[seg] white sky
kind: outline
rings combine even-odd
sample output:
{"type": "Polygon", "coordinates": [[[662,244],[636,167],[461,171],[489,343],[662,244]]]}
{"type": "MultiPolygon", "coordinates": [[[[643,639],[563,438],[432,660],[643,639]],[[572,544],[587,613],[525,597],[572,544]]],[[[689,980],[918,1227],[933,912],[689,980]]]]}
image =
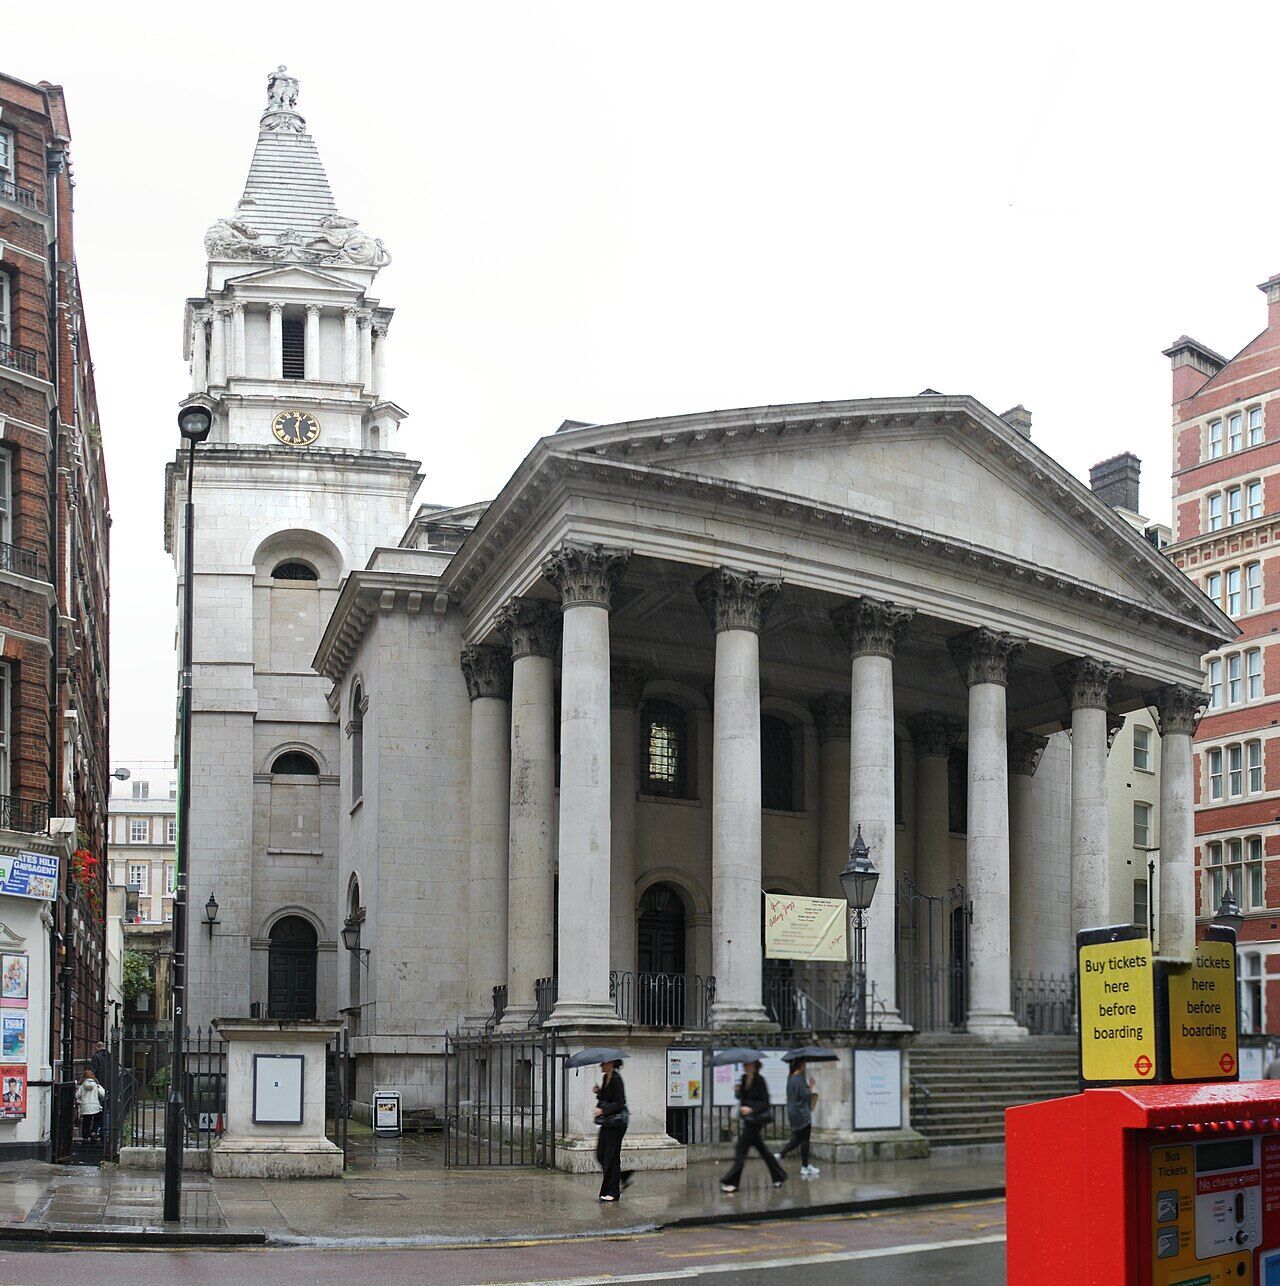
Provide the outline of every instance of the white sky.
{"type": "Polygon", "coordinates": [[[669,3],[67,5],[11,7],[0,33],[0,67],[66,86],[73,132],[77,244],[96,368],[112,500],[112,759],[162,759],[172,751],[175,594],[172,567],[162,548],[162,468],[175,449],[174,411],[189,382],[181,356],[182,299],[203,289],[203,231],[239,199],[272,66],[288,64],[340,208],[385,241],[395,260],[378,278],[378,295],[398,310],[388,352],[389,394],[412,413],[398,446],[425,464],[424,500],[458,503],[493,496],[535,440],[566,417],[594,421],[786,401],[916,393],[926,387],[973,394],[997,412],[1022,401],[1034,412],[1033,438],[1075,472],[1125,448],[1144,459],[1143,509],[1169,516],[1169,373],[1160,351],[1183,331],[1230,355],[1263,327],[1266,303],[1253,287],[1280,268],[1272,58],[1280,25],[1279,6],[728,3],[669,3]]]}

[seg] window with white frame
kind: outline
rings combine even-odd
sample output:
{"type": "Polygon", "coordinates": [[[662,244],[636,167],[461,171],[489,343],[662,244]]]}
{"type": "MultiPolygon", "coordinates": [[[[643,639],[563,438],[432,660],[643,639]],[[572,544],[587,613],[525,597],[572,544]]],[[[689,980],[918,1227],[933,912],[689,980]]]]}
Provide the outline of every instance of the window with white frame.
{"type": "Polygon", "coordinates": [[[1245,652],[1246,672],[1246,695],[1248,700],[1256,700],[1261,698],[1263,694],[1262,675],[1262,654],[1260,649],[1252,649],[1245,652]]]}
{"type": "Polygon", "coordinates": [[[15,172],[15,155],[13,134],[6,130],[0,129],[0,181],[13,181],[15,172]]]}
{"type": "Polygon", "coordinates": [[[1239,1015],[1241,1033],[1259,1034],[1265,1031],[1264,1016],[1262,952],[1246,951],[1239,956],[1239,1015]]]}
{"type": "Polygon", "coordinates": [[[9,665],[0,662],[0,794],[8,795],[10,791],[10,769],[11,747],[10,718],[11,714],[11,671],[9,665]]]}
{"type": "Polygon", "coordinates": [[[1225,608],[1228,615],[1234,618],[1240,615],[1242,599],[1241,594],[1241,569],[1239,567],[1227,569],[1225,580],[1226,585],[1225,608]]]}
{"type": "Polygon", "coordinates": [[[1263,789],[1263,757],[1262,744],[1260,740],[1252,740],[1245,745],[1248,777],[1247,782],[1247,789],[1249,794],[1260,794],[1263,789]]]}
{"type": "Polygon", "coordinates": [[[1209,795],[1212,800],[1219,800],[1223,798],[1223,751],[1219,749],[1212,749],[1207,754],[1209,781],[1209,795]]]}
{"type": "Polygon", "coordinates": [[[166,845],[172,845],[176,843],[176,819],[168,819],[166,823],[166,845]]]}
{"type": "Polygon", "coordinates": [[[176,800],[177,796],[177,783],[176,780],[169,783],[168,794],[169,800],[176,800]]]}
{"type": "Polygon", "coordinates": [[[1135,725],[1133,737],[1133,765],[1136,770],[1151,771],[1152,752],[1152,730],[1142,725],[1135,725]]]}
{"type": "Polygon", "coordinates": [[[1208,429],[1209,458],[1220,458],[1223,453],[1223,422],[1219,419],[1209,422],[1208,429]]]}
{"type": "Polygon", "coordinates": [[[1227,760],[1228,794],[1233,797],[1239,796],[1244,793],[1243,758],[1243,748],[1239,745],[1227,746],[1227,760]]]}
{"type": "Polygon", "coordinates": [[[1260,610],[1263,605],[1262,592],[1262,569],[1260,563],[1256,562],[1245,565],[1244,569],[1245,577],[1245,611],[1250,612],[1260,610]]]}
{"type": "Polygon", "coordinates": [[[1263,842],[1260,836],[1250,836],[1245,839],[1245,886],[1248,896],[1247,908],[1253,910],[1265,909],[1266,905],[1263,853],[1263,842]]]}
{"type": "Polygon", "coordinates": [[[1222,662],[1219,658],[1209,661],[1208,667],[1209,687],[1209,708],[1220,708],[1223,703],[1222,698],[1223,694],[1222,681],[1222,662]]]}
{"type": "Polygon", "coordinates": [[[1246,505],[1246,516],[1250,519],[1255,519],[1263,517],[1263,486],[1261,480],[1252,480],[1245,485],[1246,505]]]}
{"type": "Polygon", "coordinates": [[[1206,879],[1204,883],[1204,905],[1206,914],[1213,914],[1222,899],[1228,877],[1223,863],[1224,847],[1221,842],[1215,841],[1206,844],[1206,879]]]}
{"type": "Polygon", "coordinates": [[[1249,445],[1253,446],[1260,445],[1263,441],[1264,428],[1263,423],[1263,411],[1261,406],[1254,406],[1247,410],[1249,445]]]}
{"type": "Polygon", "coordinates": [[[1213,572],[1206,576],[1204,586],[1206,594],[1217,606],[1221,607],[1221,599],[1222,577],[1220,572],[1213,572]]]}
{"type": "Polygon", "coordinates": [[[1148,803],[1136,801],[1133,805],[1133,842],[1135,847],[1144,849],[1151,846],[1151,826],[1152,806],[1148,803]]]}
{"type": "Polygon", "coordinates": [[[1237,525],[1241,519],[1242,489],[1237,486],[1227,489],[1226,497],[1227,525],[1237,525]]]}
{"type": "Polygon", "coordinates": [[[1243,444],[1243,415],[1240,411],[1230,414],[1228,421],[1227,446],[1228,452],[1235,452],[1240,450],[1243,444]]]}
{"type": "Polygon", "coordinates": [[[135,799],[147,799],[149,796],[149,783],[145,780],[139,779],[135,779],[132,784],[132,797],[135,799]]]}
{"type": "Polygon", "coordinates": [[[149,839],[149,830],[148,819],[134,819],[130,820],[130,843],[147,843],[149,839]]]}
{"type": "Polygon", "coordinates": [[[1149,897],[1149,887],[1147,879],[1133,880],[1133,908],[1132,923],[1149,930],[1150,926],[1149,897]]]}
{"type": "Polygon", "coordinates": [[[1208,528],[1210,532],[1220,530],[1223,526],[1223,497],[1221,493],[1214,493],[1209,495],[1207,499],[1208,507],[1208,528]]]}
{"type": "Polygon", "coordinates": [[[128,884],[137,886],[141,894],[146,894],[148,890],[149,865],[144,863],[130,863],[128,867],[128,884]]]}
{"type": "Polygon", "coordinates": [[[1240,653],[1233,653],[1227,659],[1227,705],[1235,705],[1240,703],[1242,694],[1242,659],[1240,653]]]}
{"type": "Polygon", "coordinates": [[[9,344],[11,340],[11,314],[12,308],[10,279],[7,273],[0,271],[0,344],[9,344]]]}

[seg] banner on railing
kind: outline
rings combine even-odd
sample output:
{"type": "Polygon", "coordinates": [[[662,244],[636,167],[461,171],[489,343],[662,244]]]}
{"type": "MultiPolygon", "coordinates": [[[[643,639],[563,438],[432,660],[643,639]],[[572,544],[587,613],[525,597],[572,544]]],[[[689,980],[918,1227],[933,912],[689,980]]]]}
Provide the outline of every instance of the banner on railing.
{"type": "Polygon", "coordinates": [[[848,921],[848,907],[844,900],[765,893],[764,899],[765,929],[765,953],[767,958],[812,961],[846,961],[848,957],[847,925],[848,921]]]}

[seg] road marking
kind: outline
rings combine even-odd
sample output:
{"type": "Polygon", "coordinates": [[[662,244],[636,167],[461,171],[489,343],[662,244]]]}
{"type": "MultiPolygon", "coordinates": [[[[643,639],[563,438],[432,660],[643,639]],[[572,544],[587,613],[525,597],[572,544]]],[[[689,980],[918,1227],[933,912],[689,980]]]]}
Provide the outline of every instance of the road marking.
{"type": "MultiPolygon", "coordinates": [[[[687,1259],[694,1258],[710,1253],[720,1255],[747,1255],[757,1253],[762,1249],[758,1243],[747,1247],[735,1248],[724,1246],[712,1246],[684,1251],[660,1251],[661,1257],[673,1259],[687,1259]]],[[[831,1242],[810,1243],[810,1249],[814,1254],[826,1251],[839,1251],[841,1243],[831,1242]]],[[[772,1248],[784,1250],[789,1246],[799,1246],[806,1243],[796,1241],[791,1241],[772,1248]]]]}
{"type": "Polygon", "coordinates": [[[571,1278],[532,1279],[512,1286],[610,1286],[616,1283],[696,1279],[705,1275],[789,1268],[918,1254],[939,1250],[1002,1243],[1007,1239],[1004,1233],[986,1236],[789,1258],[753,1261],[739,1261],[729,1264],[707,1264],[699,1266],[626,1275],[605,1274],[571,1278]]]}

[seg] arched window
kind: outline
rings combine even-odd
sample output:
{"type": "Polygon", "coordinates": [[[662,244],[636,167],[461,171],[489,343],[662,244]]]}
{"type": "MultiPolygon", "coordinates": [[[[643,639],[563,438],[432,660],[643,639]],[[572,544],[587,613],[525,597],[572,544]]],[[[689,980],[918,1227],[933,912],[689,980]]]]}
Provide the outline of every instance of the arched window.
{"type": "Polygon", "coordinates": [[[292,581],[313,582],[318,581],[319,577],[315,569],[308,564],[299,560],[287,560],[276,565],[271,574],[271,579],[279,581],[292,581]]]}
{"type": "Polygon", "coordinates": [[[669,701],[653,699],[644,702],[641,709],[643,737],[644,769],[644,793],[681,798],[686,797],[689,776],[687,763],[688,743],[686,714],[680,707],[669,701]]]}
{"type": "Polygon", "coordinates": [[[352,700],[352,715],[349,727],[352,759],[351,782],[352,786],[351,801],[353,806],[362,799],[363,789],[363,716],[367,707],[361,684],[357,684],[354,689],[352,700]]]}
{"type": "Polygon", "coordinates": [[[795,759],[796,745],[794,728],[785,720],[775,715],[763,715],[761,723],[761,736],[762,808],[786,811],[797,811],[796,790],[797,776],[795,759]]]}
{"type": "Polygon", "coordinates": [[[319,776],[319,767],[313,756],[301,751],[286,751],[275,758],[271,770],[276,775],[319,776]]]}

